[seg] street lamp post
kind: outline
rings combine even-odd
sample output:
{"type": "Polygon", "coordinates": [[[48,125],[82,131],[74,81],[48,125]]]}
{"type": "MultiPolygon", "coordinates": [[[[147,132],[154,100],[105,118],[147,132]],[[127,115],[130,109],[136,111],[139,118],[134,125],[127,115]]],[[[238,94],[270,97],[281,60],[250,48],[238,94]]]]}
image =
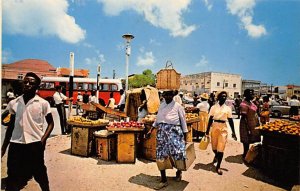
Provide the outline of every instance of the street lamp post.
{"type": "Polygon", "coordinates": [[[126,43],[126,80],[125,91],[129,90],[128,89],[128,74],[129,62],[129,58],[131,51],[130,45],[130,41],[134,38],[134,36],[130,34],[124,34],[122,37],[125,39],[126,43]]]}
{"type": "Polygon", "coordinates": [[[101,67],[100,63],[97,68],[97,100],[99,100],[99,87],[100,81],[99,83],[100,79],[101,67]]]}

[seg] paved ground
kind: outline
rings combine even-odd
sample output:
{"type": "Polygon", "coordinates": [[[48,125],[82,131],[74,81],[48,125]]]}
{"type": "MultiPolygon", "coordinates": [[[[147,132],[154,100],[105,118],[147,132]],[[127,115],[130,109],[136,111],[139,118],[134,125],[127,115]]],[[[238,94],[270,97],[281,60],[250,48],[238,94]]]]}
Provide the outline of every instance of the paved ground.
{"type": "MultiPolygon", "coordinates": [[[[90,157],[83,157],[71,155],[70,151],[71,145],[71,140],[70,136],[60,134],[59,124],[57,114],[54,107],[53,114],[56,122],[52,137],[48,140],[45,153],[46,167],[47,165],[51,191],[78,191],[117,190],[142,191],[153,190],[154,186],[158,184],[159,178],[159,172],[155,162],[150,161],[143,159],[137,159],[135,164],[119,164],[114,161],[103,161],[94,156],[90,157]]],[[[206,151],[198,150],[198,143],[195,143],[196,159],[192,165],[187,171],[183,173],[183,179],[180,183],[173,180],[176,170],[167,170],[169,186],[162,190],[189,191],[201,190],[208,191],[221,191],[225,190],[236,191],[254,191],[259,190],[265,191],[290,190],[293,185],[280,182],[266,176],[265,173],[258,169],[244,164],[241,158],[242,148],[242,144],[229,138],[222,165],[224,173],[222,176],[217,175],[214,167],[211,163],[213,156],[210,146],[206,151]]],[[[40,190],[36,182],[32,179],[23,190],[33,191],[40,190]]],[[[6,166],[7,154],[2,159],[1,177],[4,182],[6,175],[6,166]]],[[[237,129],[239,120],[235,119],[234,121],[237,129]]]]}

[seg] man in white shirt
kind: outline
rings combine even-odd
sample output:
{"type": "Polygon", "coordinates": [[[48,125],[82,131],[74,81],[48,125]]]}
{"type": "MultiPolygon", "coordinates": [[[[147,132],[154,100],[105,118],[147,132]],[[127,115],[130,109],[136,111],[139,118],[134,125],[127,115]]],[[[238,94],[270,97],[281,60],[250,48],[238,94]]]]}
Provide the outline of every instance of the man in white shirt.
{"type": "Polygon", "coordinates": [[[47,138],[49,137],[54,126],[53,118],[51,112],[49,103],[45,100],[37,95],[36,94],[36,90],[38,89],[41,79],[35,74],[30,72],[25,75],[23,82],[24,84],[24,94],[8,103],[7,109],[11,115],[15,116],[12,122],[14,125],[8,127],[2,147],[1,158],[4,154],[9,143],[10,144],[7,161],[7,174],[8,174],[6,190],[21,190],[27,183],[27,181],[33,177],[39,184],[42,191],[49,191],[49,182],[47,174],[47,169],[44,162],[44,152],[47,138]],[[45,132],[43,132],[43,125],[46,119],[48,125],[45,132]]]}
{"type": "Polygon", "coordinates": [[[80,115],[79,114],[80,109],[82,113],[82,111],[81,106],[83,102],[83,97],[81,93],[82,92],[78,92],[76,106],[76,115],[80,115]]]}
{"type": "Polygon", "coordinates": [[[117,107],[118,109],[119,107],[119,111],[124,111],[125,107],[125,102],[126,104],[125,99],[125,93],[123,89],[120,90],[120,95],[121,95],[119,103],[117,107]]]}
{"type": "Polygon", "coordinates": [[[64,105],[64,101],[69,100],[74,100],[71,98],[69,98],[62,93],[62,88],[59,84],[57,87],[56,85],[56,91],[53,96],[55,103],[60,119],[61,131],[62,135],[64,135],[68,134],[66,126],[67,126],[66,120],[67,121],[66,117],[66,113],[64,105]]]}
{"type": "Polygon", "coordinates": [[[15,97],[14,93],[12,89],[9,89],[7,93],[7,102],[8,104],[11,100],[15,99],[15,97]]]}

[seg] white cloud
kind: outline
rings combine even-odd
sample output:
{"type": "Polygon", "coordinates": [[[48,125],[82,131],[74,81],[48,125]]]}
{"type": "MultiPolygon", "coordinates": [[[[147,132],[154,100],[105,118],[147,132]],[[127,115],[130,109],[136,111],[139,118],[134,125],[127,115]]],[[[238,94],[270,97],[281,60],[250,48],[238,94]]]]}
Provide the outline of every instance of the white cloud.
{"type": "Polygon", "coordinates": [[[155,39],[150,39],[149,42],[149,44],[152,44],[157,46],[161,46],[161,43],[159,42],[155,39]]]}
{"type": "Polygon", "coordinates": [[[9,1],[3,1],[3,27],[4,31],[10,34],[21,34],[31,36],[46,35],[44,36],[53,35],[58,36],[61,40],[70,43],[77,43],[85,38],[85,31],[75,22],[75,18],[67,14],[68,6],[67,0],[27,0],[21,1],[11,0],[9,1]]]}
{"type": "Polygon", "coordinates": [[[213,6],[213,4],[209,1],[211,0],[203,0],[204,3],[208,10],[211,11],[211,10],[213,6]]]}
{"type": "Polygon", "coordinates": [[[153,66],[155,62],[155,57],[154,57],[152,52],[151,51],[149,52],[145,52],[145,54],[141,56],[138,56],[137,61],[137,66],[153,66]]]}
{"type": "Polygon", "coordinates": [[[236,15],[240,18],[242,25],[245,30],[247,30],[249,36],[254,38],[258,38],[262,36],[267,34],[267,32],[264,26],[265,25],[256,25],[252,23],[253,17],[253,9],[256,3],[256,0],[226,0],[227,6],[227,8],[232,15],[236,15]]]}
{"type": "Polygon", "coordinates": [[[183,12],[188,11],[188,7],[192,0],[182,0],[178,1],[170,0],[153,0],[149,1],[133,0],[124,1],[114,0],[98,0],[98,2],[103,3],[104,8],[104,12],[108,15],[117,16],[123,11],[129,10],[133,10],[140,14],[144,16],[146,20],[152,24],[153,26],[162,28],[170,31],[170,35],[174,37],[185,37],[192,33],[196,29],[196,25],[188,25],[184,23],[182,16],[183,12]]]}
{"type": "Polygon", "coordinates": [[[196,67],[200,67],[204,68],[208,67],[209,62],[203,54],[201,57],[201,60],[197,63],[195,65],[196,67]]]}
{"type": "Polygon", "coordinates": [[[98,54],[97,57],[85,58],[84,61],[86,65],[92,65],[96,67],[97,66],[99,65],[97,64],[102,64],[106,62],[105,56],[102,54],[98,54]]]}

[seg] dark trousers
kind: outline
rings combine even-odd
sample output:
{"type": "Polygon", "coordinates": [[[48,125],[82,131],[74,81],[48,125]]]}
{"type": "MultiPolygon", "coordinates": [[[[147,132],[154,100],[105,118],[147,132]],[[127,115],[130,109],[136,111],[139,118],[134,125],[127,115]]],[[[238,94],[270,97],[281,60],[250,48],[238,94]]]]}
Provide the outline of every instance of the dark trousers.
{"type": "Polygon", "coordinates": [[[119,110],[120,111],[124,111],[125,107],[125,104],[121,104],[119,110]]]}
{"type": "Polygon", "coordinates": [[[40,186],[43,191],[49,191],[49,183],[47,173],[47,169],[44,163],[44,147],[41,142],[33,142],[35,143],[26,144],[10,143],[8,154],[7,165],[7,174],[8,174],[6,190],[9,191],[21,190],[26,185],[28,180],[29,180],[33,177],[38,182],[40,186]]]}
{"type": "Polygon", "coordinates": [[[56,107],[59,115],[61,128],[61,133],[63,134],[67,133],[66,124],[66,113],[65,109],[64,104],[56,104],[56,107]]]}

